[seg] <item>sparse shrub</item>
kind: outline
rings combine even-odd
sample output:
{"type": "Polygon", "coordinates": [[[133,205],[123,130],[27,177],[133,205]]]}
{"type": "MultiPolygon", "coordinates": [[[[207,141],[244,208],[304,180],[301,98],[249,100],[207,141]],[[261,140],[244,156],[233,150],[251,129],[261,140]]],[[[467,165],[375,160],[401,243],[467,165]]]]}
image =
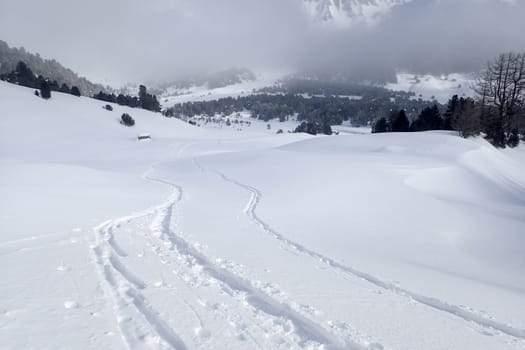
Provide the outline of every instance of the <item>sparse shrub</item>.
{"type": "Polygon", "coordinates": [[[113,107],[111,105],[107,104],[103,107],[103,108],[108,111],[113,111],[113,107]]]}
{"type": "Polygon", "coordinates": [[[121,124],[125,125],[126,126],[131,127],[135,125],[135,121],[129,114],[125,113],[121,115],[121,124]]]}

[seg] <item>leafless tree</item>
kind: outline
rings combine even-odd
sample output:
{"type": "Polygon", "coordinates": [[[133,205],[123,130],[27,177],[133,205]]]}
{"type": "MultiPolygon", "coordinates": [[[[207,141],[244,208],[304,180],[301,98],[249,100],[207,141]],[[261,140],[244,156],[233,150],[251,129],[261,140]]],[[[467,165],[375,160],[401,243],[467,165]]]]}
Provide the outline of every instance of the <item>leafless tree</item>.
{"type": "Polygon", "coordinates": [[[504,138],[508,137],[511,133],[512,129],[517,127],[522,122],[520,119],[524,118],[525,96],[525,53],[518,54],[514,53],[506,53],[499,56],[493,61],[488,63],[487,67],[481,74],[476,83],[475,88],[481,107],[482,117],[487,120],[493,125],[496,123],[503,133],[504,138]]]}
{"type": "Polygon", "coordinates": [[[481,120],[480,118],[481,114],[480,109],[472,98],[461,98],[458,103],[460,104],[452,116],[452,128],[457,131],[461,136],[465,138],[479,134],[481,129],[481,120]]]}

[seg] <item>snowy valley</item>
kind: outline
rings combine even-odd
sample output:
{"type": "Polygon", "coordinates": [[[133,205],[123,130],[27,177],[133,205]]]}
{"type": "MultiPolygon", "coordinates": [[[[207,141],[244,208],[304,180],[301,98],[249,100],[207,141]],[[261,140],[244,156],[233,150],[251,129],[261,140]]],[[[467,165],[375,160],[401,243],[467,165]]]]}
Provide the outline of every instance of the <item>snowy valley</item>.
{"type": "Polygon", "coordinates": [[[342,133],[337,136],[312,136],[305,134],[275,134],[280,122],[273,121],[271,130],[257,120],[241,132],[234,128],[198,127],[159,114],[116,105],[108,112],[101,101],[54,92],[50,101],[35,97],[32,90],[0,81],[0,164],[1,218],[0,254],[3,281],[0,290],[0,338],[3,349],[437,349],[525,349],[524,212],[525,185],[524,148],[498,150],[481,138],[463,139],[448,131],[388,134],[342,133]],[[137,121],[133,129],[119,125],[119,116],[126,111],[137,121]],[[137,135],[151,133],[150,141],[137,141],[137,135]]]}
{"type": "Polygon", "coordinates": [[[194,0],[0,1],[0,350],[525,350],[525,36],[525,0],[194,0]]]}

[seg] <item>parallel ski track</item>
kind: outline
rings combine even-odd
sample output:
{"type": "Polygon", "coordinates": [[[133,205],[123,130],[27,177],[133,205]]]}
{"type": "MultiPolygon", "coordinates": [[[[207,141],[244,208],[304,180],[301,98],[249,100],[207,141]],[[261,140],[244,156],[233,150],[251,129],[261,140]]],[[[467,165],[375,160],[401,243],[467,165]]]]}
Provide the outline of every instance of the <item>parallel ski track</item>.
{"type": "MultiPolygon", "coordinates": [[[[245,208],[244,212],[251,221],[258,226],[266,233],[293,250],[317,260],[332,268],[336,269],[344,273],[361,278],[383,289],[391,291],[397,294],[408,298],[439,311],[445,312],[463,319],[469,322],[473,322],[483,327],[493,329],[511,336],[525,340],[525,330],[516,328],[510,325],[486,318],[460,307],[435,298],[426,296],[409,291],[391,283],[384,281],[370,274],[340,263],[333,259],[315,251],[301,244],[289,239],[274,229],[269,224],[259,217],[256,210],[261,201],[262,197],[261,191],[252,186],[242,183],[231,178],[219,171],[210,169],[210,171],[215,173],[225,181],[242,188],[250,193],[250,198],[245,208]]],[[[205,171],[205,168],[194,158],[194,162],[201,171],[205,171]]]]}
{"type": "MultiPolygon", "coordinates": [[[[167,242],[181,254],[189,258],[202,267],[202,272],[225,286],[225,290],[231,290],[240,302],[250,305],[258,313],[264,314],[271,318],[290,321],[293,326],[294,337],[290,337],[289,341],[297,344],[299,348],[309,347],[316,343],[328,349],[366,350],[365,346],[355,342],[341,339],[320,325],[299,313],[287,304],[274,299],[255,287],[248,281],[223,268],[216,265],[207,257],[170,229],[171,216],[176,204],[181,201],[184,193],[182,187],[163,179],[155,178],[150,175],[154,166],[144,175],[145,179],[169,186],[172,190],[170,197],[160,205],[136,214],[105,222],[95,228],[95,243],[91,249],[99,272],[104,282],[104,292],[113,299],[114,312],[123,338],[129,349],[152,348],[143,340],[148,339],[155,341],[160,349],[165,348],[183,350],[188,348],[179,335],[172,330],[140,292],[146,288],[146,284],[131,272],[121,260],[126,258],[127,254],[118,244],[114,237],[114,230],[131,221],[150,216],[154,216],[150,229],[152,236],[167,242]]],[[[260,347],[253,338],[254,346],[260,347]]]]}
{"type": "Polygon", "coordinates": [[[171,216],[175,205],[182,200],[184,192],[182,187],[168,181],[148,176],[148,180],[155,181],[170,186],[174,192],[173,198],[163,206],[157,208],[157,214],[152,226],[152,232],[153,236],[170,242],[173,247],[181,254],[189,257],[197,264],[202,267],[202,271],[225,286],[230,290],[241,296],[243,301],[247,303],[257,310],[272,317],[288,319],[294,326],[294,332],[300,340],[298,344],[302,347],[314,342],[324,345],[328,349],[364,350],[366,348],[360,344],[339,339],[323,327],[292,309],[289,305],[276,300],[256,288],[248,281],[223,268],[216,265],[207,257],[170,229],[171,216]]]}
{"type": "Polygon", "coordinates": [[[118,257],[125,254],[121,248],[116,248],[112,231],[122,223],[145,216],[150,215],[149,211],[134,216],[106,222],[95,228],[96,242],[92,249],[99,272],[105,282],[105,293],[113,298],[114,306],[114,312],[118,322],[122,337],[129,349],[151,349],[151,344],[145,343],[145,338],[157,344],[160,338],[163,343],[156,348],[165,349],[187,350],[187,347],[182,340],[165,322],[142,295],[139,291],[146,288],[145,283],[128,270],[118,257]]]}

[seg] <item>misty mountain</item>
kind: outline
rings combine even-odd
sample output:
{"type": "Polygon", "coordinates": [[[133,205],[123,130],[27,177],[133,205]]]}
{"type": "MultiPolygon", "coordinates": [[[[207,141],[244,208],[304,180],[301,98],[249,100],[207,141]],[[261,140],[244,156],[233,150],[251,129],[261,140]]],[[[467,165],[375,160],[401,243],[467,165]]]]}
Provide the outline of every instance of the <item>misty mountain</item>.
{"type": "Polygon", "coordinates": [[[525,1],[495,0],[312,0],[227,0],[216,2],[201,0],[162,1],[157,7],[140,0],[129,0],[126,6],[100,0],[86,2],[32,2],[30,14],[24,2],[7,2],[0,6],[0,31],[4,40],[21,45],[46,57],[53,57],[85,76],[119,86],[129,82],[165,83],[183,81],[199,83],[206,80],[198,77],[204,73],[219,71],[229,67],[246,67],[257,73],[281,71],[309,75],[327,75],[329,79],[341,77],[374,82],[392,82],[396,72],[439,75],[453,73],[467,73],[479,71],[489,60],[503,52],[525,50],[523,15],[525,11],[525,1]],[[49,18],[60,25],[48,26],[49,18]],[[115,24],[117,17],[126,19],[115,24]],[[97,27],[91,24],[97,18],[97,27]]]}
{"type": "Polygon", "coordinates": [[[65,67],[54,59],[44,59],[38,54],[33,54],[26,51],[23,47],[19,48],[11,47],[5,42],[0,39],[0,74],[7,74],[13,71],[16,67],[17,63],[21,61],[25,63],[34,73],[56,81],[60,85],[65,84],[69,86],[77,86],[84,95],[91,96],[100,91],[106,91],[109,89],[102,85],[93,83],[84,77],[81,77],[72,70],[65,67]]]}
{"type": "Polygon", "coordinates": [[[159,88],[163,90],[168,88],[183,89],[200,86],[204,86],[209,89],[214,89],[250,81],[254,81],[256,78],[255,74],[250,70],[246,68],[231,68],[208,73],[204,73],[188,76],[171,82],[160,84],[159,88]]]}
{"type": "Polygon", "coordinates": [[[372,20],[385,13],[393,7],[402,4],[412,1],[413,0],[304,0],[306,5],[315,19],[323,21],[329,21],[336,20],[343,23],[355,19],[363,19],[366,21],[372,20]]]}

